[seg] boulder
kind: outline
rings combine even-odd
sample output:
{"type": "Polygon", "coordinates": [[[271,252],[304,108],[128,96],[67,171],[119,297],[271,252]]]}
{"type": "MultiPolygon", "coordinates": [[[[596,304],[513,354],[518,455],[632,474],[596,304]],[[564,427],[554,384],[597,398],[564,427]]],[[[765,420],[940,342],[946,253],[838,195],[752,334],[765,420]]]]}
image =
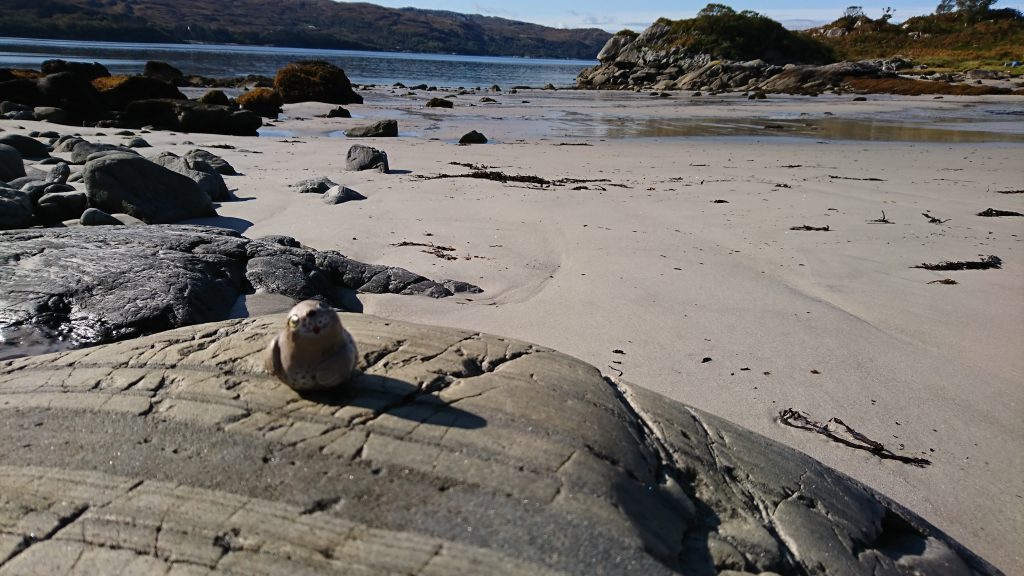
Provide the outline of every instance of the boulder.
{"type": "Polygon", "coordinates": [[[260,115],[267,118],[276,118],[282,110],[281,108],[284,102],[279,93],[272,89],[266,88],[255,88],[240,95],[236,98],[237,104],[244,109],[260,115]]]}
{"type": "MultiPolygon", "coordinates": [[[[0,230],[7,230],[31,227],[34,223],[32,202],[29,193],[20,190],[12,189],[0,184],[0,230]]],[[[0,246],[0,256],[4,249],[0,246]]]]}
{"type": "Polygon", "coordinates": [[[325,61],[303,61],[289,64],[277,72],[274,82],[274,87],[286,103],[313,101],[342,105],[349,104],[362,104],[363,98],[353,91],[349,80],[342,69],[325,61]]]}
{"type": "Polygon", "coordinates": [[[438,98],[434,97],[427,101],[426,105],[427,107],[446,108],[453,108],[454,104],[450,100],[443,98],[438,98]]]}
{"type": "Polygon", "coordinates": [[[49,174],[46,178],[46,182],[51,183],[56,183],[65,184],[71,174],[70,168],[68,164],[62,161],[60,161],[54,165],[49,174]]]}
{"type": "Polygon", "coordinates": [[[382,120],[367,126],[355,127],[351,128],[344,133],[348,137],[398,137],[398,125],[396,120],[382,120]]]}
{"type": "Polygon", "coordinates": [[[347,187],[341,185],[337,185],[332,187],[323,194],[321,198],[325,204],[334,205],[354,200],[366,200],[365,196],[347,187]]]}
{"type": "Polygon", "coordinates": [[[128,105],[122,117],[127,124],[139,127],[150,125],[163,129],[189,132],[249,136],[255,136],[262,122],[259,115],[247,110],[233,110],[228,107],[187,100],[162,99],[135,101],[128,105]]]}
{"type": "Polygon", "coordinates": [[[41,62],[41,71],[44,76],[65,72],[74,74],[86,81],[91,81],[97,78],[110,76],[108,69],[98,62],[89,63],[85,62],[67,61],[60,59],[52,59],[41,62]]]}
{"type": "Polygon", "coordinates": [[[182,86],[186,84],[184,75],[180,70],[165,62],[159,61],[147,61],[142,74],[147,77],[154,78],[175,86],[182,86]]]}
{"type": "Polygon", "coordinates": [[[148,148],[152,146],[145,139],[141,137],[136,136],[130,138],[125,141],[124,145],[129,148],[148,148]]]}
{"type": "Polygon", "coordinates": [[[347,153],[346,160],[346,170],[354,171],[358,171],[375,169],[385,173],[389,171],[389,167],[387,154],[383,151],[367,146],[357,144],[350,147],[347,153]]]}
{"type": "Polygon", "coordinates": [[[221,157],[202,149],[190,149],[183,156],[191,162],[200,161],[207,163],[218,173],[222,175],[236,175],[238,174],[231,164],[221,157]]]}
{"type": "MultiPolygon", "coordinates": [[[[439,284],[404,269],[360,263],[331,250],[322,252],[298,247],[294,239],[247,239],[232,231],[206,226],[153,225],[52,228],[0,232],[0,333],[9,334],[32,327],[55,341],[63,339],[77,346],[121,340],[182,326],[226,319],[240,296],[258,291],[292,299],[317,298],[341,306],[344,290],[372,291],[377,293],[420,294],[441,297],[453,294],[439,284]]],[[[135,162],[147,162],[140,158],[129,158],[135,162]]],[[[91,212],[89,219],[103,216],[91,212]]],[[[113,215],[118,220],[131,218],[113,215]]]]}
{"type": "Polygon", "coordinates": [[[333,187],[338,185],[327,177],[317,177],[314,178],[303,180],[291,186],[297,188],[297,192],[301,194],[323,194],[333,187]]]}
{"type": "MultiPolygon", "coordinates": [[[[43,100],[42,95],[35,80],[23,78],[16,78],[5,81],[0,81],[0,102],[13,104],[15,103],[19,104],[23,107],[29,107],[41,105],[43,100]]],[[[8,113],[10,109],[6,110],[0,110],[1,113],[8,113]]]]}
{"type": "Polygon", "coordinates": [[[483,134],[474,130],[467,133],[460,138],[459,144],[463,145],[478,144],[485,144],[489,141],[483,134]]]}
{"type": "Polygon", "coordinates": [[[35,213],[38,219],[45,224],[55,224],[66,220],[79,219],[87,207],[87,194],[79,191],[68,191],[66,192],[52,192],[43,194],[36,204],[35,213]]]}
{"type": "Polygon", "coordinates": [[[41,159],[49,157],[50,147],[35,139],[27,136],[11,133],[0,134],[0,143],[15,148],[23,158],[34,159],[41,159]]]}
{"type": "Polygon", "coordinates": [[[184,157],[180,157],[169,151],[165,151],[154,157],[150,158],[153,162],[190,178],[195,181],[201,191],[209,197],[212,202],[219,202],[229,200],[230,194],[222,176],[208,164],[200,160],[191,160],[184,157]]]}
{"type": "Polygon", "coordinates": [[[198,100],[200,102],[206,104],[210,104],[224,106],[230,106],[230,100],[223,91],[216,89],[212,89],[203,94],[198,100]]]}
{"type": "Polygon", "coordinates": [[[0,144],[0,182],[8,182],[26,175],[25,167],[21,156],[18,150],[6,144],[0,144]]]}
{"type": "Polygon", "coordinates": [[[80,221],[81,226],[97,226],[120,225],[124,225],[120,220],[105,212],[96,208],[88,208],[81,214],[80,221]]]}
{"type": "Polygon", "coordinates": [[[328,111],[326,117],[331,118],[351,118],[352,116],[349,110],[343,107],[339,106],[328,111]]]}
{"type": "Polygon", "coordinates": [[[89,120],[107,117],[109,109],[101,98],[95,87],[87,80],[73,72],[63,72],[45,76],[37,81],[37,85],[40,96],[39,102],[32,105],[60,108],[64,110],[71,116],[71,121],[80,120],[89,120]]]}
{"type": "Polygon", "coordinates": [[[186,100],[185,96],[173,85],[161,80],[144,76],[112,76],[114,77],[96,79],[92,83],[97,89],[102,100],[109,110],[125,110],[130,103],[141,100],[163,99],[186,100]]]}
{"type": "Polygon", "coordinates": [[[60,124],[66,124],[70,119],[70,115],[65,109],[49,106],[36,106],[33,110],[33,115],[35,120],[60,124]]]}
{"type": "Polygon", "coordinates": [[[71,154],[71,162],[74,164],[85,164],[91,156],[99,152],[107,152],[112,151],[124,153],[135,154],[132,150],[126,147],[113,144],[88,142],[84,140],[78,140],[72,145],[70,150],[71,154]]]}
{"type": "Polygon", "coordinates": [[[128,154],[112,154],[86,163],[83,173],[90,206],[98,208],[108,213],[123,212],[151,224],[160,223],[172,223],[187,219],[216,216],[209,196],[201,190],[194,180],[136,155],[128,154]]]}
{"type": "MultiPolygon", "coordinates": [[[[357,375],[338,392],[300,395],[260,368],[264,347],[285,326],[286,314],[280,313],[175,330],[114,345],[16,359],[0,364],[0,397],[6,427],[19,433],[0,435],[0,493],[10,541],[32,541],[40,526],[61,532],[58,539],[38,541],[6,561],[5,570],[19,574],[82,557],[96,574],[117,573],[130,563],[148,573],[173,573],[187,562],[190,573],[309,574],[697,575],[781,574],[786,575],[999,574],[998,570],[911,511],[812,458],[713,415],[620,380],[603,377],[597,368],[554,350],[504,337],[355,314],[341,315],[360,352],[357,375]]],[[[144,273],[190,275],[192,292],[223,302],[221,287],[201,284],[194,270],[217,265],[208,254],[160,253],[144,273]]],[[[121,302],[132,311],[153,309],[182,284],[166,281],[125,295],[121,302]]]]}

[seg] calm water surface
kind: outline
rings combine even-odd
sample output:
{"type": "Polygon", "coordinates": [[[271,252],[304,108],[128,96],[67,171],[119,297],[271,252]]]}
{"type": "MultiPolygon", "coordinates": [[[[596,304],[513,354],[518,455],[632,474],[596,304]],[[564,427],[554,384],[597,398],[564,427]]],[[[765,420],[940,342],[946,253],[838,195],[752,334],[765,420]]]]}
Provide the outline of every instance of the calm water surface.
{"type": "Polygon", "coordinates": [[[8,38],[0,38],[0,67],[17,67],[38,69],[42,61],[55,58],[88,62],[98,61],[114,73],[141,73],[147,60],[161,60],[169,63],[185,73],[213,77],[228,77],[255,74],[270,76],[286,64],[298,60],[323,59],[341,67],[355,84],[423,83],[444,87],[500,85],[504,88],[520,85],[540,87],[548,83],[561,87],[572,86],[579,71],[597,63],[593,61],[379,52],[208,44],[155,44],[8,38]]]}

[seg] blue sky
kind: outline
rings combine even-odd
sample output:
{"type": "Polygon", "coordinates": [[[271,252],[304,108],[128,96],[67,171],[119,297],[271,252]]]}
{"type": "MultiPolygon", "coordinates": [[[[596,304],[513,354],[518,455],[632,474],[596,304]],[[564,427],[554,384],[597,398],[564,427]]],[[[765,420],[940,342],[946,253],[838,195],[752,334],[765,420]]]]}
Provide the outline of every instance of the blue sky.
{"type": "MultiPolygon", "coordinates": [[[[597,27],[612,31],[628,28],[642,30],[659,17],[690,18],[709,2],[705,1],[669,0],[646,0],[630,2],[619,0],[520,0],[513,2],[494,0],[367,0],[373,3],[391,7],[415,7],[496,16],[558,27],[597,27]]],[[[829,0],[799,0],[782,3],[759,0],[729,1],[717,0],[738,10],[753,10],[780,21],[792,29],[834,21],[851,4],[861,5],[869,16],[877,19],[888,5],[895,9],[895,21],[933,12],[939,0],[892,0],[888,2],[870,3],[866,0],[841,2],[829,0]]],[[[1024,1],[998,1],[996,7],[1024,10],[1024,1]]]]}

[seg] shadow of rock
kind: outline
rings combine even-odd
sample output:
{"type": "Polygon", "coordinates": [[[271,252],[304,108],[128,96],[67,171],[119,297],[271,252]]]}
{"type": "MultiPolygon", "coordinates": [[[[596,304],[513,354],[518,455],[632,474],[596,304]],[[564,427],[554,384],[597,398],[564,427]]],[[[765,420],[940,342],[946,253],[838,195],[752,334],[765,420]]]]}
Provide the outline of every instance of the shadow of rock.
{"type": "Polygon", "coordinates": [[[235,231],[241,234],[250,228],[253,224],[250,220],[227,216],[218,216],[215,217],[191,219],[178,223],[184,225],[195,225],[221,228],[235,231]]]}

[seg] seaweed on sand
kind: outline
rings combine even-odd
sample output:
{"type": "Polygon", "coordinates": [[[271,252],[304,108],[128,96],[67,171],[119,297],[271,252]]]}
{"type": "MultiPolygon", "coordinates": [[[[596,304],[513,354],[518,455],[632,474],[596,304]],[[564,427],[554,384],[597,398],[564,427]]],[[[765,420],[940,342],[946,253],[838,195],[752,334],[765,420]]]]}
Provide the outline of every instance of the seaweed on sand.
{"type": "Polygon", "coordinates": [[[779,417],[782,424],[796,428],[811,431],[822,435],[836,442],[853,448],[867,451],[879,458],[898,461],[920,467],[931,465],[930,459],[900,455],[893,452],[878,441],[871,439],[856,430],[837,417],[830,418],[826,423],[814,421],[804,412],[790,408],[780,411],[779,417]]]}

